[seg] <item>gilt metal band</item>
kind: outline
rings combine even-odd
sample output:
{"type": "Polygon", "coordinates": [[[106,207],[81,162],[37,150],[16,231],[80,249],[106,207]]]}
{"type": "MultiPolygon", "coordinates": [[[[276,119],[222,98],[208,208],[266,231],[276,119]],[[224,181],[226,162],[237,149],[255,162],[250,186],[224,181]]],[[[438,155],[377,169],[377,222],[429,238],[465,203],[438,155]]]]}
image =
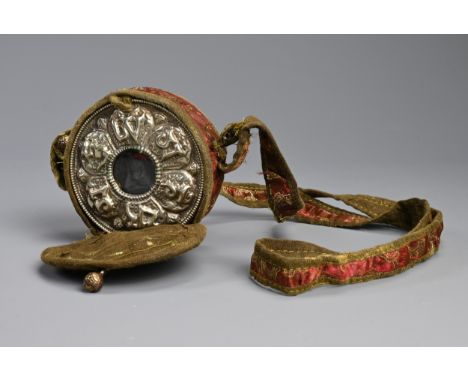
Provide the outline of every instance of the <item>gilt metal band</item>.
{"type": "Polygon", "coordinates": [[[107,104],[92,113],[80,127],[72,144],[69,167],[71,184],[78,203],[89,219],[101,229],[108,232],[118,229],[136,229],[163,223],[187,223],[191,221],[201,202],[204,184],[204,169],[200,150],[189,128],[172,112],[158,104],[133,98],[131,110],[124,111],[111,104],[107,104]],[[114,164],[119,154],[130,150],[143,154],[151,160],[154,165],[154,183],[147,192],[136,194],[125,192],[114,176],[114,164]]]}

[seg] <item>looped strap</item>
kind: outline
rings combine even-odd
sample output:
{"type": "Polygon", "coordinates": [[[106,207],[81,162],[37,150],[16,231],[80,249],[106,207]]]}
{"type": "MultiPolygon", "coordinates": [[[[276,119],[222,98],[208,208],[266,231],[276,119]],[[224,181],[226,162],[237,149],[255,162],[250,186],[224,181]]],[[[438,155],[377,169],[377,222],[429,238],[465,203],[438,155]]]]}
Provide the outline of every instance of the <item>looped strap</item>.
{"type": "Polygon", "coordinates": [[[224,147],[231,144],[237,143],[237,149],[230,164],[221,163],[218,167],[225,172],[229,172],[239,167],[243,162],[247,154],[250,143],[250,129],[258,129],[259,133],[262,167],[266,185],[266,190],[268,203],[276,218],[280,222],[305,206],[300,196],[296,181],[274,139],[270,131],[264,123],[255,117],[249,116],[244,119],[244,121],[228,125],[221,134],[220,141],[220,145],[224,147]]]}
{"type": "Polygon", "coordinates": [[[221,194],[236,204],[250,208],[263,208],[270,207],[278,221],[289,220],[305,223],[339,227],[358,228],[373,224],[382,224],[389,225],[409,231],[403,236],[392,242],[353,252],[336,252],[308,242],[268,238],[257,239],[251,261],[250,274],[256,281],[265,286],[273,288],[289,295],[295,295],[323,284],[348,284],[386,277],[399,273],[432,256],[438,250],[443,224],[442,212],[432,208],[426,200],[415,198],[399,201],[366,195],[336,195],[316,190],[299,188],[270,131],[261,121],[254,117],[247,117],[243,122],[229,125],[222,133],[220,142],[221,146],[237,143],[237,150],[230,165],[223,164],[219,168],[231,171],[240,166],[247,153],[250,142],[249,130],[255,128],[259,129],[262,167],[266,186],[249,183],[223,183],[221,194]],[[331,198],[345,203],[363,214],[350,212],[325,203],[317,198],[331,198]]]}

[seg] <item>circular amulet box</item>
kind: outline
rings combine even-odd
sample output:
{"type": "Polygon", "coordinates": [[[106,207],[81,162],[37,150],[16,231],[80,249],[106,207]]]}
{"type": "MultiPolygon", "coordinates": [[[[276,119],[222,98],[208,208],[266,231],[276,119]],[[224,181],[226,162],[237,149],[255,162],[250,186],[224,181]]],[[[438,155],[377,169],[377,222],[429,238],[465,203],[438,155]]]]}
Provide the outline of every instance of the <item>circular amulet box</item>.
{"type": "Polygon", "coordinates": [[[93,235],[88,239],[68,245],[46,249],[41,256],[46,263],[64,268],[93,270],[97,271],[131,267],[163,260],[185,252],[199,244],[205,236],[205,227],[197,223],[210,211],[218,196],[223,180],[223,172],[218,169],[218,152],[215,146],[219,136],[213,125],[197,107],[181,97],[159,89],[142,87],[116,91],[101,99],[82,114],[73,128],[57,136],[51,146],[51,167],[59,186],[67,191],[76,210],[93,235]]]}
{"type": "Polygon", "coordinates": [[[418,198],[397,201],[370,195],[333,194],[299,187],[269,128],[255,116],[248,116],[243,121],[228,124],[219,136],[211,123],[195,106],[179,96],[155,88],[132,88],[114,92],[97,102],[82,115],[72,129],[61,134],[54,140],[51,150],[51,167],[59,186],[68,191],[75,208],[92,233],[87,239],[66,245],[46,249],[42,254],[42,261],[58,267],[93,271],[84,279],[84,289],[95,293],[102,287],[104,275],[112,269],[128,268],[169,259],[198,246],[205,237],[206,228],[198,222],[209,212],[220,193],[236,204],[250,208],[270,208],[278,222],[286,220],[337,227],[358,228],[373,224],[389,225],[408,231],[403,237],[388,243],[353,252],[336,252],[308,242],[265,238],[257,240],[251,260],[250,276],[261,284],[290,295],[295,295],[324,284],[346,284],[386,277],[399,273],[432,256],[438,250],[443,224],[442,212],[432,208],[426,200],[418,198]],[[223,183],[224,175],[238,168],[246,157],[253,128],[258,130],[264,185],[249,183],[223,183]],[[318,198],[330,198],[344,203],[360,212],[348,211],[324,202],[318,198]],[[231,162],[226,163],[226,147],[236,144],[236,149],[231,162]]]}

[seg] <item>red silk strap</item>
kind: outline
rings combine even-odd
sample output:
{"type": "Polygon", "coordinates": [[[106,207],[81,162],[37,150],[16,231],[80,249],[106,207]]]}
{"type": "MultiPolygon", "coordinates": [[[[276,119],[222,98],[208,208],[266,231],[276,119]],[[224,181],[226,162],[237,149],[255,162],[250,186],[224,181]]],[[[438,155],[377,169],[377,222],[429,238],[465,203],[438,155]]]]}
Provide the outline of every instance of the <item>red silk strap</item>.
{"type": "Polygon", "coordinates": [[[237,142],[237,150],[232,163],[220,166],[226,172],[232,171],[241,164],[247,153],[251,128],[259,129],[263,172],[266,185],[224,183],[221,194],[236,204],[251,208],[263,208],[270,207],[278,221],[291,220],[306,223],[340,227],[357,228],[372,224],[382,224],[391,225],[408,231],[405,235],[395,241],[355,252],[336,252],[307,242],[268,238],[257,240],[251,262],[250,275],[260,283],[292,296],[323,284],[346,284],[386,277],[399,273],[432,256],[438,249],[443,226],[442,213],[432,208],[426,200],[415,198],[399,201],[365,195],[335,195],[315,190],[298,188],[295,180],[268,128],[260,121],[254,117],[248,117],[242,122],[230,125],[221,134],[221,147],[237,142]],[[331,198],[342,202],[363,213],[358,214],[327,204],[316,198],[331,198]]]}

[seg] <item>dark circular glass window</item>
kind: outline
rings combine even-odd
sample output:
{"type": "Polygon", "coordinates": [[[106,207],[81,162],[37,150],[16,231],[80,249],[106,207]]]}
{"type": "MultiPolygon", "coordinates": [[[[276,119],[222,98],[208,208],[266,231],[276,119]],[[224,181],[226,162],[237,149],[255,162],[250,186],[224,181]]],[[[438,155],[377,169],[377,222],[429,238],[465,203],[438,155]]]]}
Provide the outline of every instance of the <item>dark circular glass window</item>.
{"type": "Polygon", "coordinates": [[[118,155],[114,162],[113,169],[113,175],[115,180],[123,191],[130,194],[143,194],[149,191],[155,183],[155,165],[152,159],[146,154],[132,149],[124,151],[118,155]]]}

